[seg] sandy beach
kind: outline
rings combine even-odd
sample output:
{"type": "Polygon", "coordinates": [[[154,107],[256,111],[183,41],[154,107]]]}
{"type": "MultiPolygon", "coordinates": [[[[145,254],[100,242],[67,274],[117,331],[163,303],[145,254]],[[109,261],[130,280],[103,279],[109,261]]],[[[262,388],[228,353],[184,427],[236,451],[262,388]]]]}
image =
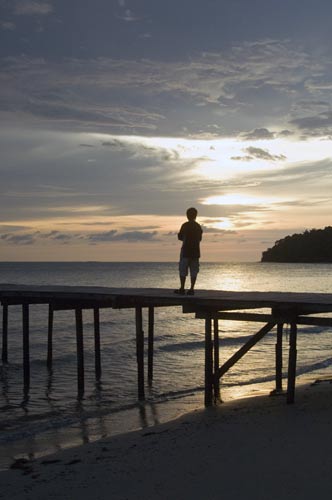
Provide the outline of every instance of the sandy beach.
{"type": "Polygon", "coordinates": [[[199,410],[168,423],[59,452],[38,460],[13,463],[10,469],[0,473],[1,498],[33,500],[49,498],[74,499],[165,499],[207,499],[211,500],[223,498],[250,499],[302,499],[323,498],[331,492],[332,438],[331,432],[332,418],[332,385],[326,381],[297,388],[295,405],[287,405],[283,396],[278,397],[258,396],[228,402],[214,408],[199,410]]]}

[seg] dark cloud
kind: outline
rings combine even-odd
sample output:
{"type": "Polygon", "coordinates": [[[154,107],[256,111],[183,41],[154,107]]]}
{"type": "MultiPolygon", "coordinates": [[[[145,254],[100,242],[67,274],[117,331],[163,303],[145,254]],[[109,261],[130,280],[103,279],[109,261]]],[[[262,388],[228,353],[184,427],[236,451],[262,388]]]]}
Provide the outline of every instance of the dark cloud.
{"type": "Polygon", "coordinates": [[[246,140],[270,140],[275,138],[275,133],[268,130],[269,129],[263,128],[256,128],[256,129],[252,131],[247,133],[241,134],[241,139],[246,140]]]}
{"type": "Polygon", "coordinates": [[[113,242],[123,241],[127,242],[152,241],[157,241],[156,237],[158,233],[157,231],[150,232],[140,231],[129,231],[120,233],[116,230],[111,230],[111,231],[93,234],[87,238],[90,243],[113,242]]]}
{"type": "Polygon", "coordinates": [[[0,240],[4,241],[5,243],[15,245],[31,245],[35,243],[36,242],[36,238],[34,234],[28,234],[30,233],[22,234],[16,234],[6,233],[8,234],[4,234],[0,235],[0,240]]]}
{"type": "Polygon", "coordinates": [[[316,115],[315,115],[298,118],[291,120],[291,124],[295,125],[298,128],[303,131],[308,135],[316,136],[321,135],[332,135],[332,111],[325,111],[316,115]]]}
{"type": "Polygon", "coordinates": [[[255,147],[249,147],[244,149],[244,151],[249,154],[242,156],[237,156],[231,157],[232,160],[251,161],[255,159],[257,159],[271,161],[275,162],[276,161],[283,161],[287,159],[285,155],[282,154],[278,155],[273,155],[267,150],[255,147]]]}

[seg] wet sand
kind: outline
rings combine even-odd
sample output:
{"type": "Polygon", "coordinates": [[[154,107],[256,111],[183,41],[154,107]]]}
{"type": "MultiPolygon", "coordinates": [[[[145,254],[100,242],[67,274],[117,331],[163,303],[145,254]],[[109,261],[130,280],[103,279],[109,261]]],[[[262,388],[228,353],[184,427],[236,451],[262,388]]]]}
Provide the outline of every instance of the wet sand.
{"type": "Polygon", "coordinates": [[[33,500],[49,498],[74,499],[112,499],[116,500],[193,499],[216,500],[222,498],[266,500],[323,498],[330,493],[332,485],[331,472],[332,426],[332,385],[328,382],[297,387],[295,405],[287,405],[284,397],[257,396],[225,403],[215,408],[195,411],[171,422],[143,430],[117,436],[63,451],[32,461],[15,461],[9,470],[0,473],[0,498],[33,500]]]}

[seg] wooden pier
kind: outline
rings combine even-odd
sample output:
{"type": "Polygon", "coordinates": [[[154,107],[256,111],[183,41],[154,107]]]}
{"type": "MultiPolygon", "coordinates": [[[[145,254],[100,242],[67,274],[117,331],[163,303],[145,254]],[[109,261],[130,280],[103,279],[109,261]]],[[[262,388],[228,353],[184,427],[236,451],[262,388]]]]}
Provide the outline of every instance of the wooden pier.
{"type": "Polygon", "coordinates": [[[29,318],[31,304],[49,304],[46,365],[50,370],[52,366],[53,327],[54,314],[59,310],[74,310],[76,323],[77,365],[77,382],[78,396],[82,397],[84,390],[84,360],[83,309],[92,309],[94,318],[95,375],[98,380],[102,376],[99,309],[103,308],[120,309],[131,309],[135,311],[138,399],[144,401],[145,389],[143,313],[146,309],[148,313],[148,383],[153,380],[154,308],[180,306],[184,314],[194,314],[196,318],[204,321],[205,341],[205,390],[204,399],[205,405],[209,406],[220,401],[220,378],[256,344],[271,331],[275,331],[276,340],[275,349],[275,393],[282,393],[282,349],[284,324],[290,324],[287,387],[287,403],[294,403],[295,393],[298,325],[315,325],[323,327],[332,327],[332,318],[327,315],[332,312],[332,294],[311,293],[257,292],[241,292],[198,290],[194,296],[178,295],[167,289],[127,288],[52,286],[0,285],[0,300],[2,307],[2,364],[8,363],[9,308],[13,305],[22,306],[23,380],[24,391],[28,392],[30,387],[29,318]],[[221,366],[219,360],[219,322],[225,320],[265,323],[242,347],[221,366]]]}

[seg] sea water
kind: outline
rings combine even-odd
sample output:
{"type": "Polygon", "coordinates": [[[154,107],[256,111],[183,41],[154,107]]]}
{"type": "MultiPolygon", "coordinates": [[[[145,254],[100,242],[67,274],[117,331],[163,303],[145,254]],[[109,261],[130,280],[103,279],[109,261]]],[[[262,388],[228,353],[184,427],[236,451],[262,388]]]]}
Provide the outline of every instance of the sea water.
{"type": "MultiPolygon", "coordinates": [[[[183,313],[180,307],[155,309],[154,375],[152,387],[146,387],[146,402],[137,402],[137,378],[134,310],[101,309],[101,344],[102,376],[100,381],[95,381],[93,322],[92,310],[84,311],[85,390],[83,400],[77,399],[75,318],[74,311],[56,311],[54,317],[53,370],[49,372],[46,366],[48,307],[43,305],[30,306],[30,330],[31,388],[28,395],[24,395],[22,364],[22,326],[21,307],[9,306],[9,363],[0,367],[0,466],[5,467],[15,458],[24,456],[37,457],[56,450],[162,422],[194,409],[203,407],[204,363],[204,321],[195,319],[193,315],[183,313]]],[[[0,263],[0,283],[39,285],[80,285],[89,286],[178,288],[177,263],[88,263],[0,263]]],[[[200,289],[246,291],[332,292],[332,265],[317,264],[235,263],[202,263],[197,283],[197,295],[200,289]]],[[[272,331],[223,377],[221,387],[222,398],[226,400],[252,393],[267,393],[274,388],[274,372],[275,332],[272,331]]],[[[330,376],[332,362],[332,329],[301,325],[299,329],[297,371],[298,379],[308,381],[330,376]]],[[[223,321],[220,325],[221,364],[246,342],[261,326],[254,323],[223,321]]],[[[284,366],[287,370],[287,325],[284,348],[284,366]]]]}

